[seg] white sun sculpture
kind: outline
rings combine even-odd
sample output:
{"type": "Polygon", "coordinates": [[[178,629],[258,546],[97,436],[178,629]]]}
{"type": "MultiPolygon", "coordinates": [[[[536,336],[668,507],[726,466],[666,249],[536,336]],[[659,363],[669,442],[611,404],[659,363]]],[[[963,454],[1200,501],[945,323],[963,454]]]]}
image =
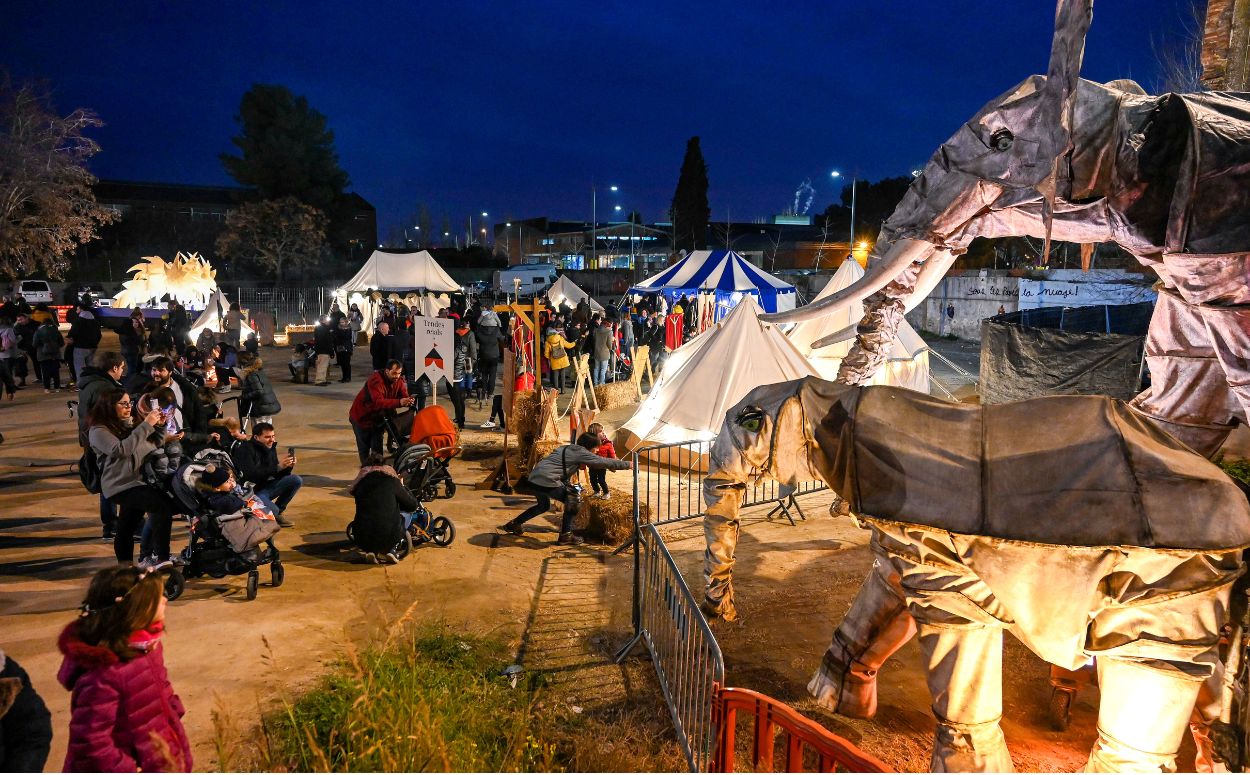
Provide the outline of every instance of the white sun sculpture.
{"type": "Polygon", "coordinates": [[[180,251],[172,261],[167,262],[158,256],[145,256],[142,262],[130,268],[134,275],[123,284],[123,289],[113,300],[113,307],[133,307],[147,304],[166,295],[189,307],[203,308],[217,287],[214,268],[199,253],[185,254],[180,251]]]}

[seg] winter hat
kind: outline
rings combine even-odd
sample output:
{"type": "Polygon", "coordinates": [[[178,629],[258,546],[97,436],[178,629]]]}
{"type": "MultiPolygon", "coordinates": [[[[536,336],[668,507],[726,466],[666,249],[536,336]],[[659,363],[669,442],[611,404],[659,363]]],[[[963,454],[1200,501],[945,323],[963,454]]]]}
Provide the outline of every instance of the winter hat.
{"type": "Polygon", "coordinates": [[[215,488],[220,486],[226,482],[229,478],[231,473],[228,467],[218,467],[210,463],[204,470],[201,479],[205,484],[215,488]]]}

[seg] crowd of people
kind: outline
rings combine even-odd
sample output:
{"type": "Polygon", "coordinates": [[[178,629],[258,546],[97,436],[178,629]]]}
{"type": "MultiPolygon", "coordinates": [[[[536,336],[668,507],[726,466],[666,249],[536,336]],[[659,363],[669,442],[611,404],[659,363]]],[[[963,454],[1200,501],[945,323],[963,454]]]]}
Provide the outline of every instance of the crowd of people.
{"type": "MultiPolygon", "coordinates": [[[[117,321],[118,349],[101,348],[102,322],[84,298],[64,335],[49,310],[0,303],[0,374],[9,397],[26,383],[28,358],[46,390],[59,390],[58,372],[65,365],[79,397],[78,440],[96,472],[102,538],[111,542],[117,565],[94,575],[76,620],[64,629],[58,644],[64,657],[58,680],[74,695],[65,770],[189,770],[192,753],[181,721],[183,706],[171,686],[162,661],[165,603],[159,571],[176,561],[171,535],[182,508],[161,484],[201,449],[217,449],[229,455],[231,468],[206,467],[197,485],[222,510],[235,507],[241,491],[254,495],[284,528],[293,526],[286,514],[302,485],[293,448],[280,455],[274,419],[282,410],[254,337],[240,344],[242,313],[234,304],[220,332],[205,332],[192,342],[185,310],[173,303],[162,319],[152,321],[139,310],[117,321]],[[250,430],[223,412],[221,394],[236,391],[250,430]]],[[[488,300],[441,309],[438,315],[453,319],[455,350],[451,377],[437,386],[452,402],[457,427],[465,428],[465,397],[474,393],[493,409],[481,428],[503,427],[505,419],[498,387],[505,352],[515,355],[514,388],[531,389],[542,380],[561,390],[569,384],[572,357],[590,354],[595,385],[623,376],[638,345],[649,345],[658,364],[665,351],[679,347],[692,303],[680,300],[669,316],[645,302],[617,314],[594,313],[586,302],[543,314],[538,362],[533,364],[532,333],[510,314],[496,312],[488,300]]],[[[347,413],[361,467],[349,490],[355,501],[355,541],[362,550],[397,561],[391,550],[421,507],[385,458],[387,422],[398,411],[423,408],[435,386],[417,373],[411,327],[417,312],[386,304],[368,338],[370,368],[347,413]]],[[[535,504],[500,529],[521,535],[525,523],[550,510],[553,500],[565,503],[557,544],[581,544],[571,525],[582,495],[572,476],[589,469],[593,497],[609,498],[605,472],[630,468],[617,455],[602,426],[596,422],[572,444],[563,445],[538,462],[519,488],[535,498],[535,504]]],[[[0,667],[20,688],[8,709],[0,702],[5,748],[0,749],[0,765],[15,770],[41,769],[51,740],[48,712],[19,665],[0,654],[0,667]]],[[[317,324],[309,342],[296,343],[290,367],[292,381],[326,385],[331,364],[339,366],[342,382],[352,382],[352,355],[360,342],[365,319],[354,304],[345,312],[335,308],[317,324]]]]}

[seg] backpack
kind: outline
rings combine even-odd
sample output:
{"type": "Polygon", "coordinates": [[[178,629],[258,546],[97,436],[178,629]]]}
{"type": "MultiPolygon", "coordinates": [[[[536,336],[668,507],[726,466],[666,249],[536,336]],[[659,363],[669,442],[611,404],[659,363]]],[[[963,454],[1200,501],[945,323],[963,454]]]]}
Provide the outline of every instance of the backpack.
{"type": "Polygon", "coordinates": [[[100,494],[102,490],[102,469],[98,458],[93,449],[88,446],[84,451],[78,462],[79,475],[83,485],[90,494],[100,494]]]}

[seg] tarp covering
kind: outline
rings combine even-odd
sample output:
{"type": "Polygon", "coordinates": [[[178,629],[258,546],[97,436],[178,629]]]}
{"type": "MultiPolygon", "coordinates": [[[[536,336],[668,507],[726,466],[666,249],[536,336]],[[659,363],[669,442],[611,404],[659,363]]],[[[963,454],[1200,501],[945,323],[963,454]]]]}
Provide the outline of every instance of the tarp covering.
{"type": "Polygon", "coordinates": [[[1149,322],[1152,304],[1145,302],[1139,304],[1073,308],[1055,307],[1014,312],[987,319],[982,324],[980,391],[982,403],[992,404],[1050,395],[1067,394],[1105,395],[1123,400],[1132,399],[1140,389],[1144,334],[1149,322]]]}
{"type": "Polygon", "coordinates": [[[720,320],[746,295],[754,296],[765,312],[775,312],[793,309],[796,303],[795,287],[760,269],[734,251],[695,251],[672,266],[630,288],[630,293],[662,295],[672,305],[683,295],[692,298],[701,293],[715,296],[718,305],[714,320],[720,320]]]}
{"type": "MultiPolygon", "coordinates": [[[[796,324],[787,334],[798,350],[810,360],[820,376],[831,381],[836,378],[840,364],[854,343],[854,339],[813,350],[812,344],[823,337],[834,334],[858,322],[863,316],[862,302],[855,302],[834,313],[796,324]]],[[[929,367],[928,346],[907,321],[903,320],[900,324],[886,361],[865,384],[893,385],[925,393],[929,392],[929,367]]],[[[846,260],[812,302],[817,301],[849,286],[863,276],[864,270],[857,261],[846,260]]]]}
{"type": "Polygon", "coordinates": [[[618,452],[635,449],[643,442],[664,443],[713,438],[720,429],[726,410],[757,386],[816,375],[811,365],[776,327],[758,320],[759,308],[753,297],[744,297],[731,314],[718,324],[670,354],[665,362],[659,379],[633,416],[617,431],[618,452]]]}
{"type": "Polygon", "coordinates": [[[562,304],[566,304],[571,308],[575,307],[582,299],[586,299],[593,312],[605,312],[604,307],[592,298],[566,275],[561,275],[548,290],[546,295],[551,305],[558,308],[562,304]]]}
{"type": "Polygon", "coordinates": [[[406,252],[398,253],[375,250],[357,274],[339,289],[340,293],[364,292],[369,290],[388,291],[407,291],[460,292],[462,288],[437,263],[428,251],[406,252]]]}

